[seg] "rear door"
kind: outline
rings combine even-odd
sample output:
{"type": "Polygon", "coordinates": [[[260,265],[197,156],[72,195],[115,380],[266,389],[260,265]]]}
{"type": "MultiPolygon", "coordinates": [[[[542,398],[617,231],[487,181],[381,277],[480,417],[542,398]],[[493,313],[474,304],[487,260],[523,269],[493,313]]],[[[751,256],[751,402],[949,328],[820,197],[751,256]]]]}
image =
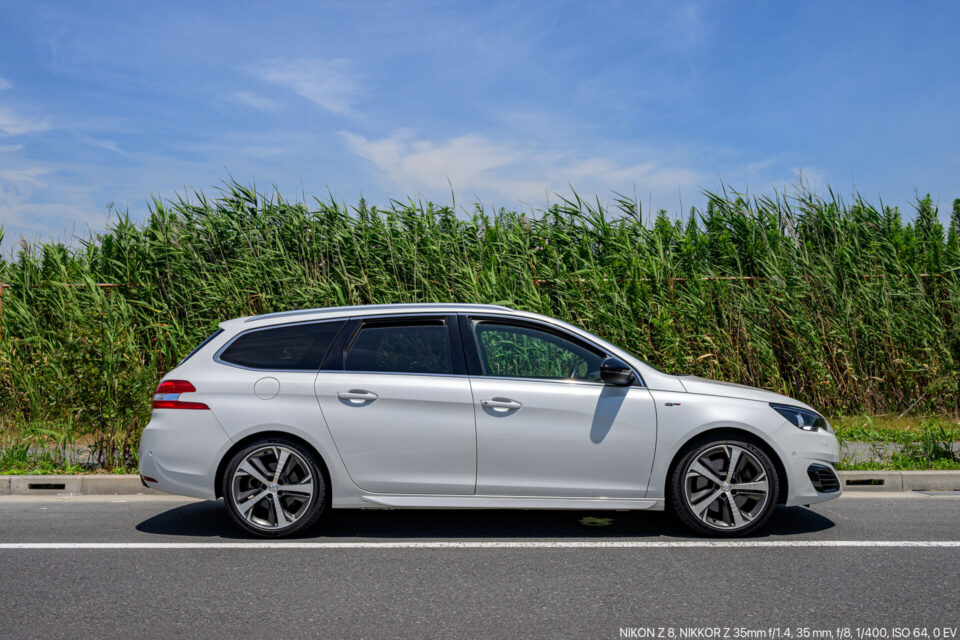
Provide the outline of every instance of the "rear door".
{"type": "Polygon", "coordinates": [[[329,429],[349,475],[356,485],[369,492],[403,494],[474,494],[476,475],[476,436],[472,394],[466,373],[455,315],[421,316],[355,318],[316,378],[315,391],[329,429]]]}
{"type": "Polygon", "coordinates": [[[599,367],[606,354],[598,347],[549,325],[510,318],[463,316],[461,330],[471,374],[477,424],[477,495],[578,497],[644,497],[652,465],[656,439],[656,412],[650,392],[642,386],[609,386],[600,382],[599,367]]]}

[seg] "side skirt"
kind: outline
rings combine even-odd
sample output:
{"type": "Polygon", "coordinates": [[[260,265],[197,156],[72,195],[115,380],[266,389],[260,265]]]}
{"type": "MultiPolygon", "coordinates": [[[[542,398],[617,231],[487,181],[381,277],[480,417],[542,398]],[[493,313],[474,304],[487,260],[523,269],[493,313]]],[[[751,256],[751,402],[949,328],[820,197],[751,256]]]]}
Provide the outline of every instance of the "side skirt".
{"type": "Polygon", "coordinates": [[[663,510],[663,501],[655,499],[551,497],[493,496],[442,496],[420,495],[363,495],[361,499],[366,507],[380,508],[467,509],[546,509],[569,510],[639,510],[646,509],[663,510]]]}

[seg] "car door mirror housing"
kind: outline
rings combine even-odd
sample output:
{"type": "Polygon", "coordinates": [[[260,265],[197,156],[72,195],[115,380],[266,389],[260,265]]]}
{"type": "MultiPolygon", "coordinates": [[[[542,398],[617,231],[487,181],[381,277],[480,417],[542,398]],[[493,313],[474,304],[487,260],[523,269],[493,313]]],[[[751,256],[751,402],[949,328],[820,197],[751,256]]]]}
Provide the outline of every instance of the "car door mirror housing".
{"type": "Polygon", "coordinates": [[[632,384],[636,377],[631,367],[621,359],[614,357],[607,357],[602,361],[600,369],[600,376],[604,384],[619,386],[624,386],[632,384]]]}

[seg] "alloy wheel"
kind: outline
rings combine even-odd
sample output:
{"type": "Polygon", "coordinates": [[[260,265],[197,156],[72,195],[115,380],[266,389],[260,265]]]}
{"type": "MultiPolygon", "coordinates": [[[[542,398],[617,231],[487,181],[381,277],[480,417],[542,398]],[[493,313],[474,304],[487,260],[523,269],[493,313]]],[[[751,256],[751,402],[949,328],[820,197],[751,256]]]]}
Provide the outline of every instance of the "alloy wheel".
{"type": "Polygon", "coordinates": [[[687,467],[684,479],[684,496],[688,506],[696,518],[712,529],[731,531],[748,526],[761,514],[770,497],[770,482],[762,464],[755,455],[746,449],[732,444],[719,444],[703,451],[692,460],[687,467]]]}
{"type": "Polygon", "coordinates": [[[231,499],[239,515],[248,523],[259,529],[278,531],[290,527],[304,516],[309,510],[315,491],[314,481],[310,466],[296,450],[280,445],[268,445],[251,451],[237,466],[232,477],[231,499]]]}

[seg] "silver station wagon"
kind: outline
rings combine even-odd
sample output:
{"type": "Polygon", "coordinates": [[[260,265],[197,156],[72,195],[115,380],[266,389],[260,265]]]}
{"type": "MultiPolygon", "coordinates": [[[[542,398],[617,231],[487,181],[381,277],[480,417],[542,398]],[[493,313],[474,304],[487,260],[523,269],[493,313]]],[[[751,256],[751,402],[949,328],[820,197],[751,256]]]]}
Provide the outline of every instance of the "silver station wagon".
{"type": "Polygon", "coordinates": [[[671,509],[692,531],[717,537],[752,533],[769,520],[776,504],[807,505],[837,497],[842,489],[832,466],[839,458],[838,443],[828,422],[811,407],[782,395],[750,387],[662,373],[623,350],[580,328],[552,318],[493,305],[403,304],[301,310],[228,320],[162,380],[155,392],[152,417],[140,441],[140,472],[145,485],[162,491],[209,499],[223,498],[229,515],[243,530],[258,536],[288,536],[311,526],[330,509],[371,508],[671,509]]]}

